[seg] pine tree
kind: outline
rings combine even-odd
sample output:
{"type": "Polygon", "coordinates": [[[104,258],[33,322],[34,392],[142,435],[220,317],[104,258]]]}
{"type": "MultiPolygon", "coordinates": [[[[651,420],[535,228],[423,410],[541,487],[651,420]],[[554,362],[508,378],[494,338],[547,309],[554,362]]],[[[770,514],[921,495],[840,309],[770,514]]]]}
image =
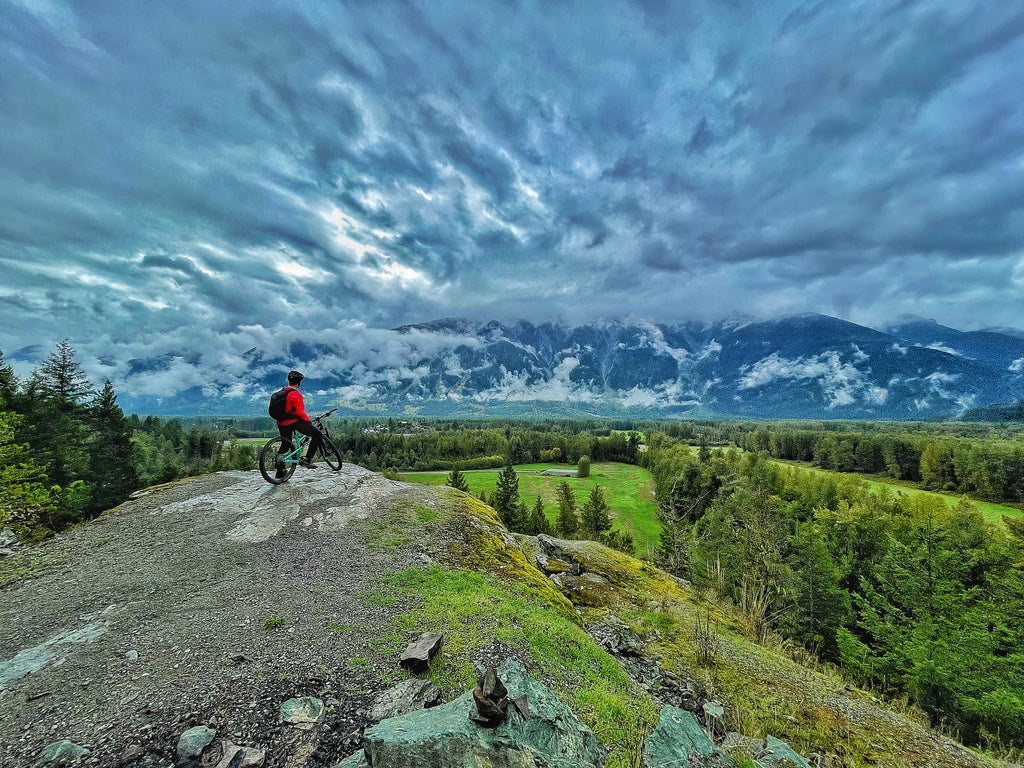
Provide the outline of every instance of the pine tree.
{"type": "Polygon", "coordinates": [[[15,442],[15,429],[20,419],[16,414],[0,411],[0,528],[10,526],[22,540],[42,537],[53,530],[52,516],[53,510],[48,487],[48,480],[42,468],[33,461],[27,445],[15,442]]]}
{"type": "Polygon", "coordinates": [[[790,540],[789,571],[786,578],[786,587],[793,606],[782,617],[782,628],[795,639],[830,660],[839,660],[839,650],[836,638],[838,628],[844,624],[850,612],[850,598],[840,585],[840,574],[823,540],[811,521],[799,526],[796,535],[790,540]]]}
{"type": "Polygon", "coordinates": [[[76,352],[65,338],[57,346],[37,372],[44,394],[67,404],[79,405],[92,389],[86,374],[76,359],[76,352]]]}
{"type": "Polygon", "coordinates": [[[500,518],[509,530],[518,530],[522,523],[518,520],[517,505],[519,500],[518,477],[512,465],[508,463],[498,476],[497,485],[492,500],[492,505],[497,512],[500,518]]]}
{"type": "Polygon", "coordinates": [[[17,391],[18,383],[17,378],[12,368],[3,358],[2,350],[0,350],[0,409],[4,409],[12,407],[17,391]]]}
{"type": "Polygon", "coordinates": [[[95,437],[89,448],[89,465],[92,497],[89,506],[90,511],[96,512],[111,508],[124,501],[139,483],[133,462],[133,447],[128,422],[122,410],[116,403],[116,395],[111,383],[108,379],[93,401],[89,413],[95,437]]]}
{"type": "Polygon", "coordinates": [[[556,522],[556,527],[560,535],[566,538],[572,538],[579,529],[579,520],[576,513],[576,498],[567,482],[563,481],[556,490],[559,507],[559,511],[556,522]]]}
{"type": "Polygon", "coordinates": [[[699,441],[699,446],[698,461],[702,464],[709,464],[711,460],[711,454],[706,435],[702,434],[699,441]]]}
{"type": "Polygon", "coordinates": [[[552,532],[551,526],[544,512],[544,506],[541,498],[538,494],[534,507],[530,516],[530,529],[531,535],[548,534],[549,536],[552,532]]]}
{"type": "Polygon", "coordinates": [[[611,529],[612,523],[609,508],[604,496],[603,489],[595,485],[582,509],[582,523],[583,529],[590,533],[596,540],[600,540],[602,535],[611,529]]]}
{"type": "Polygon", "coordinates": [[[89,446],[92,436],[83,399],[91,389],[87,377],[75,358],[75,351],[65,339],[41,366],[32,374],[20,398],[25,410],[24,435],[40,462],[44,464],[50,481],[66,488],[76,481],[86,479],[89,471],[89,446]]]}
{"type": "Polygon", "coordinates": [[[454,489],[468,493],[470,489],[466,478],[457,465],[455,465],[446,480],[446,485],[454,489]]]}

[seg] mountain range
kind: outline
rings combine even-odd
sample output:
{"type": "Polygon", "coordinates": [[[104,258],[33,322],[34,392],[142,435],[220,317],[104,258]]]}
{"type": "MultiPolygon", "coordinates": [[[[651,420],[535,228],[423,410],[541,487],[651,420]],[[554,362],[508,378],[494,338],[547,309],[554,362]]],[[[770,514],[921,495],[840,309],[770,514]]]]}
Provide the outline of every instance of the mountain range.
{"type": "Polygon", "coordinates": [[[295,367],[306,372],[305,391],[310,410],[338,406],[343,415],[394,413],[427,416],[581,416],[659,418],[702,417],[913,420],[955,417],[969,408],[1017,400],[1024,384],[1024,331],[1005,329],[965,332],[916,318],[879,330],[816,313],[767,320],[737,318],[707,323],[658,324],[643,322],[602,321],[581,325],[481,322],[449,318],[367,334],[368,330],[328,341],[297,339],[276,350],[252,348],[230,361],[209,361],[197,351],[170,351],[162,356],[130,360],[119,391],[124,410],[136,413],[230,415],[262,414],[270,392],[283,384],[285,371],[295,367]],[[204,383],[173,389],[184,370],[199,371],[204,383]],[[162,375],[170,387],[159,392],[162,375]]]}

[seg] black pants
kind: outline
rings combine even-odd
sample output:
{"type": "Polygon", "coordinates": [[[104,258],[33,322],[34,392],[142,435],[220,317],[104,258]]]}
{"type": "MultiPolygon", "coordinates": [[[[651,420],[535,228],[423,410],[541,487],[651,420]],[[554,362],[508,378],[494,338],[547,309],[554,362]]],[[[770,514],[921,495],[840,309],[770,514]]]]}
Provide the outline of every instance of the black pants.
{"type": "Polygon", "coordinates": [[[322,441],[320,433],[309,421],[299,420],[291,424],[278,426],[279,432],[281,436],[287,443],[291,444],[290,448],[283,444],[278,453],[282,453],[295,448],[292,442],[292,435],[296,431],[311,438],[308,444],[309,446],[305,457],[312,460],[322,441]]]}

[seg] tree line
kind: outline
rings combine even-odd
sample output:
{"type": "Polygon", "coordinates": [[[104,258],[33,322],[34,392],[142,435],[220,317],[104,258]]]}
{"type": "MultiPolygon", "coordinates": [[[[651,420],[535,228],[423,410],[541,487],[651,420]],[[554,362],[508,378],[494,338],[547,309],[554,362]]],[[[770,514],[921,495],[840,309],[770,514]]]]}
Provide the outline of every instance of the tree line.
{"type": "Polygon", "coordinates": [[[577,464],[581,456],[588,456],[591,461],[610,461],[636,464],[641,438],[637,432],[625,432],[574,424],[561,431],[540,428],[536,425],[510,424],[500,427],[481,424],[439,423],[438,429],[420,434],[406,435],[367,432],[361,423],[355,421],[332,429],[332,436],[345,461],[376,471],[391,469],[402,471],[450,470],[457,466],[462,470],[494,468],[535,462],[577,464]]]}
{"type": "Polygon", "coordinates": [[[981,499],[998,502],[1019,502],[1024,500],[1024,446],[1020,441],[996,437],[967,437],[937,433],[897,433],[870,431],[815,431],[761,426],[742,435],[737,444],[746,450],[763,451],[775,458],[808,462],[827,470],[881,475],[895,479],[921,483],[924,488],[970,495],[981,499]]]}
{"type": "Polygon", "coordinates": [[[663,532],[657,558],[661,566],[736,606],[752,638],[763,642],[776,635],[796,641],[826,661],[839,665],[862,684],[910,699],[927,713],[934,724],[953,729],[966,744],[1020,748],[1024,743],[1024,522],[1006,517],[1002,526],[986,522],[967,499],[953,510],[942,499],[920,495],[909,498],[893,491],[872,492],[856,478],[808,472],[771,463],[769,453],[705,448],[696,456],[687,444],[661,434],[651,434],[644,460],[653,474],[663,532]]]}
{"type": "Polygon", "coordinates": [[[96,390],[82,368],[71,345],[65,340],[22,382],[0,353],[0,527],[10,527],[22,540],[37,540],[120,504],[139,488],[213,470],[255,467],[254,451],[231,440],[229,434],[200,425],[186,429],[177,421],[162,422],[155,417],[126,417],[117,403],[117,396],[109,379],[96,390]]]}

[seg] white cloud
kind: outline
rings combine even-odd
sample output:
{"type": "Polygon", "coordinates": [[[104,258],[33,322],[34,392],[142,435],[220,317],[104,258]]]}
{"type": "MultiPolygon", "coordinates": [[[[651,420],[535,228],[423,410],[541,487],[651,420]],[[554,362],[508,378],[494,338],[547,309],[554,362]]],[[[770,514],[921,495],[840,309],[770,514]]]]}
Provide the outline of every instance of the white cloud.
{"type": "Polygon", "coordinates": [[[830,408],[852,405],[859,400],[867,404],[882,404],[887,400],[888,390],[872,383],[865,372],[861,371],[851,364],[843,362],[838,352],[833,351],[806,358],[786,359],[776,352],[752,365],[740,368],[743,373],[738,382],[739,390],[763,387],[777,380],[816,381],[830,408]]]}
{"type": "Polygon", "coordinates": [[[933,342],[927,345],[915,344],[915,346],[934,350],[955,356],[961,356],[958,351],[945,345],[940,342],[933,342]]]}

